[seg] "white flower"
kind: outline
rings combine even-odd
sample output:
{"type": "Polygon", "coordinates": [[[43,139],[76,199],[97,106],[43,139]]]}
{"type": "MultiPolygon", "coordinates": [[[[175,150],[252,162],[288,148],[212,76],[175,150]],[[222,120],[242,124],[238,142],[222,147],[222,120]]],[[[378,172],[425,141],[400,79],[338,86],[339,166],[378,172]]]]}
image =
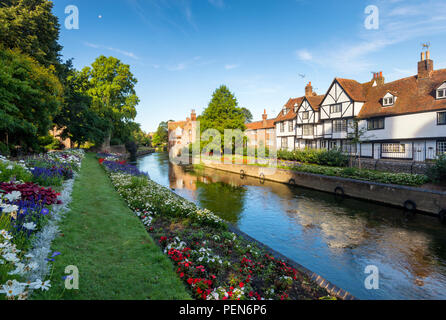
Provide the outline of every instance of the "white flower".
{"type": "Polygon", "coordinates": [[[23,227],[26,228],[26,229],[31,231],[36,229],[37,225],[35,223],[31,222],[23,224],[23,227]]]}
{"type": "Polygon", "coordinates": [[[50,280],[45,281],[41,281],[40,279],[35,282],[34,282],[29,285],[34,289],[41,289],[43,291],[47,291],[51,287],[50,280]]]}
{"type": "Polygon", "coordinates": [[[10,165],[5,168],[8,170],[13,170],[13,166],[11,165],[10,165]]]}
{"type": "Polygon", "coordinates": [[[12,238],[6,230],[1,230],[0,233],[3,237],[3,238],[7,240],[11,240],[12,238]]]}
{"type": "Polygon", "coordinates": [[[16,255],[17,254],[11,253],[7,253],[3,255],[3,258],[8,261],[14,263],[19,262],[19,260],[16,255]]]}
{"type": "Polygon", "coordinates": [[[23,275],[25,272],[25,265],[22,263],[17,263],[16,265],[16,269],[8,273],[10,275],[23,275]]]}
{"type": "Polygon", "coordinates": [[[13,191],[10,193],[5,196],[4,197],[10,202],[14,202],[12,201],[19,200],[21,197],[21,192],[19,191],[13,191]]]}
{"type": "Polygon", "coordinates": [[[17,212],[18,208],[18,206],[14,205],[4,205],[3,208],[2,212],[5,213],[10,213],[17,212]]]}
{"type": "Polygon", "coordinates": [[[2,293],[6,294],[7,297],[14,297],[18,295],[21,295],[25,290],[25,286],[17,281],[15,280],[11,281],[8,281],[5,285],[4,284],[0,290],[0,293],[2,293]]]}

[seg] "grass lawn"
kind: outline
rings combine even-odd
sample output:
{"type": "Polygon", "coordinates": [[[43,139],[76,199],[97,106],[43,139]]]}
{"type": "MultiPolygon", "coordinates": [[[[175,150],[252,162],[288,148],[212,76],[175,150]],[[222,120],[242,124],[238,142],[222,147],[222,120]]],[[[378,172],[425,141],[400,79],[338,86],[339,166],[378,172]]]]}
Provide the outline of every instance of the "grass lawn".
{"type": "Polygon", "coordinates": [[[173,269],[173,265],[149,236],[139,219],[134,215],[114,188],[93,154],[87,154],[83,162],[81,173],[75,182],[71,210],[60,224],[62,235],[53,242],[52,250],[62,254],[54,258],[51,280],[52,288],[47,292],[34,292],[31,299],[100,300],[113,300],[117,299],[132,300],[157,299],[155,300],[191,299],[189,294],[173,269]],[[79,290],[65,290],[64,271],[69,264],[79,268],[79,290]]]}

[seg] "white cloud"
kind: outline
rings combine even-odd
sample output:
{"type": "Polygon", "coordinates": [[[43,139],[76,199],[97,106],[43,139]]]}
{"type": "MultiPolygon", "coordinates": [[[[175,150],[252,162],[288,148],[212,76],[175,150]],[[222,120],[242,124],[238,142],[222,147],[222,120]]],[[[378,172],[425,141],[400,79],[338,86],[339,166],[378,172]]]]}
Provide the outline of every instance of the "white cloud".
{"type": "Polygon", "coordinates": [[[228,70],[230,70],[238,68],[240,66],[237,64],[227,64],[226,66],[225,64],[225,69],[228,70]]]}
{"type": "Polygon", "coordinates": [[[111,47],[107,46],[100,45],[86,42],[87,43],[84,43],[86,46],[97,49],[103,49],[117,53],[131,58],[137,60],[139,60],[139,56],[138,58],[134,53],[127,51],[111,47]]]}
{"type": "Polygon", "coordinates": [[[378,30],[366,30],[361,20],[357,21],[360,28],[348,38],[357,40],[348,41],[334,37],[317,48],[313,48],[310,52],[306,49],[296,51],[296,55],[299,60],[308,62],[346,74],[356,75],[361,73],[370,71],[374,66],[372,54],[383,50],[396,44],[420,38],[432,39],[434,35],[446,33],[446,25],[444,21],[446,17],[446,3],[442,0],[426,0],[422,2],[414,1],[395,1],[379,0],[377,4],[380,14],[380,25],[378,30]]]}
{"type": "Polygon", "coordinates": [[[296,54],[299,60],[306,61],[311,61],[313,58],[312,54],[306,49],[301,49],[303,50],[298,50],[297,49],[296,54]]]}

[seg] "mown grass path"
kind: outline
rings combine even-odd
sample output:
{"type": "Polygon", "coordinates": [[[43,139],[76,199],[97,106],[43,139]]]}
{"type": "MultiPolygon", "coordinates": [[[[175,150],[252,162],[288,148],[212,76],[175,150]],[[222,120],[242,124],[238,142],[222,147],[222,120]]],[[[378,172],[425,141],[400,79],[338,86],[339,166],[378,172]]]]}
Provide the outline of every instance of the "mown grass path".
{"type": "Polygon", "coordinates": [[[81,172],[75,183],[72,197],[71,210],[60,224],[60,228],[63,235],[54,241],[52,247],[53,251],[62,253],[55,260],[51,278],[52,288],[46,293],[34,292],[33,299],[82,299],[86,300],[97,299],[103,300],[116,299],[132,300],[151,299],[163,300],[178,299],[191,299],[181,281],[175,273],[172,264],[156,245],[139,220],[131,211],[121,197],[114,189],[105,173],[93,155],[88,153],[83,162],[81,172]],[[77,266],[79,270],[79,290],[66,290],[64,278],[65,267],[71,265],[77,266]]]}

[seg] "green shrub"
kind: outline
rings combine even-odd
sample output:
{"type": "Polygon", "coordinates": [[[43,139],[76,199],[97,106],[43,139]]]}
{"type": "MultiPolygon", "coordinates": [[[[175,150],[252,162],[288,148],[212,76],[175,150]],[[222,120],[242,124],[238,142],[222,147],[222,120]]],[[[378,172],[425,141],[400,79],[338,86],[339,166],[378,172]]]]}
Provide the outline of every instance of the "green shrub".
{"type": "Polygon", "coordinates": [[[278,151],[278,159],[289,161],[296,161],[301,163],[310,164],[316,164],[320,165],[329,166],[344,167],[348,165],[348,156],[344,154],[339,150],[335,149],[331,150],[326,150],[306,149],[304,150],[300,150],[290,151],[282,150],[278,151]]]}
{"type": "Polygon", "coordinates": [[[439,184],[446,185],[446,154],[443,154],[436,160],[434,165],[428,169],[428,173],[427,174],[430,180],[434,182],[439,184]]]}
{"type": "Polygon", "coordinates": [[[28,170],[21,166],[10,162],[1,162],[0,160],[0,182],[8,182],[12,179],[14,178],[18,181],[21,181],[28,182],[32,181],[32,175],[28,170]]]}
{"type": "Polygon", "coordinates": [[[422,185],[428,182],[428,177],[424,175],[411,174],[405,173],[392,173],[361,169],[353,168],[344,168],[315,165],[298,165],[291,168],[287,167],[281,167],[287,169],[291,169],[296,171],[330,176],[334,176],[381,183],[414,186],[422,185]]]}

